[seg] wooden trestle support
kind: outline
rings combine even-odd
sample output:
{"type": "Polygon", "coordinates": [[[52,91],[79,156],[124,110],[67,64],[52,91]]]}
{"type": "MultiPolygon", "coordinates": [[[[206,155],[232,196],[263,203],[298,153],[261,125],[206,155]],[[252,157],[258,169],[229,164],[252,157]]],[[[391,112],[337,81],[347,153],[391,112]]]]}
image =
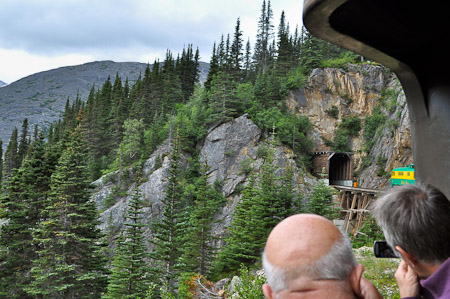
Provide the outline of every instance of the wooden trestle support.
{"type": "Polygon", "coordinates": [[[345,213],[345,218],[343,228],[347,233],[352,233],[353,236],[356,236],[363,224],[363,221],[366,215],[369,211],[369,207],[371,203],[376,197],[380,190],[373,189],[338,186],[332,186],[339,191],[338,200],[343,213],[345,213]]]}

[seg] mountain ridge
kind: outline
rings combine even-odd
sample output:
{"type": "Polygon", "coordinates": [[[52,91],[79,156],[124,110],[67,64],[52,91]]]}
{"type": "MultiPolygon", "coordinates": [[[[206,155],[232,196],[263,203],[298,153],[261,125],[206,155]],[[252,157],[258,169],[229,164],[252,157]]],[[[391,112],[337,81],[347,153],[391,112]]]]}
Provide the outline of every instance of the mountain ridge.
{"type": "MultiPolygon", "coordinates": [[[[147,63],[131,62],[117,62],[106,60],[104,61],[96,61],[78,65],[60,67],[27,76],[1,88],[0,95],[0,138],[6,147],[14,126],[19,129],[24,119],[28,117],[29,129],[37,124],[42,128],[47,128],[52,122],[57,121],[64,109],[67,98],[72,102],[77,95],[85,102],[93,84],[96,88],[100,88],[109,76],[113,82],[117,73],[124,84],[127,77],[131,86],[141,74],[143,76],[147,63]]],[[[200,74],[200,82],[205,82],[209,67],[208,63],[200,62],[199,70],[200,74]]]]}

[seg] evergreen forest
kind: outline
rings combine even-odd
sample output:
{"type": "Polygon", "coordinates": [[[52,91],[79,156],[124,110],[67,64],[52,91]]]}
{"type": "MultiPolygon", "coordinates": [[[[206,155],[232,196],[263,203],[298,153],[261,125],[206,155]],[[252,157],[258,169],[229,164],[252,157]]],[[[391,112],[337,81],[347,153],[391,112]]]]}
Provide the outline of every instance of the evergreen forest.
{"type": "MultiPolygon", "coordinates": [[[[221,35],[212,47],[209,75],[203,85],[199,83],[198,69],[201,54],[191,43],[177,56],[168,49],[164,60],[151,64],[133,85],[117,75],[105,81],[102,86],[93,86],[87,99],[69,98],[60,119],[48,128],[30,127],[26,118],[20,128],[15,128],[4,153],[0,152],[1,197],[0,202],[0,298],[192,298],[192,281],[216,281],[242,271],[242,266],[251,266],[259,263],[261,250],[271,229],[285,216],[318,206],[303,207],[292,189],[292,171],[287,170],[282,177],[277,177],[273,162],[275,145],[279,143],[289,146],[295,153],[297,165],[308,170],[310,166],[312,143],[307,134],[311,124],[307,116],[292,114],[286,106],[285,98],[289,91],[303,86],[312,69],[347,62],[356,62],[360,57],[314,37],[303,28],[291,28],[282,12],[278,28],[273,27],[273,14],[270,1],[263,0],[255,45],[243,40],[239,17],[232,33],[221,35]],[[245,169],[249,182],[242,190],[242,199],[236,207],[224,246],[218,249],[211,245],[215,239],[210,229],[216,220],[213,216],[226,201],[218,186],[208,184],[208,164],[200,162],[195,144],[206,136],[209,127],[231,120],[245,114],[268,136],[265,150],[259,153],[264,161],[259,173],[254,172],[250,165],[245,169]],[[145,203],[138,188],[133,188],[132,198],[124,215],[126,227],[120,232],[99,230],[99,209],[91,199],[91,183],[107,173],[118,172],[124,184],[130,168],[135,173],[134,184],[139,183],[142,165],[154,150],[167,139],[171,147],[169,172],[162,219],[153,223],[144,223],[141,213],[145,203]],[[145,243],[143,229],[150,226],[152,230],[151,251],[145,243]],[[182,168],[180,158],[183,151],[192,155],[187,168],[182,168]]],[[[325,185],[316,190],[327,198],[331,196],[325,185]]]]}

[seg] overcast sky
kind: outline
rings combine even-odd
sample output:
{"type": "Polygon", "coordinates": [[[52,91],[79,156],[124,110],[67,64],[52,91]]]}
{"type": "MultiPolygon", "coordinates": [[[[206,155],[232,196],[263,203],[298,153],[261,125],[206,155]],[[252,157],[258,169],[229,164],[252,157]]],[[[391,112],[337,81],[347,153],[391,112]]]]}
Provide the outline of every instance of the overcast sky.
{"type": "MultiPolygon", "coordinates": [[[[0,80],[9,83],[34,73],[63,66],[75,65],[98,60],[112,60],[118,62],[131,61],[151,63],[157,58],[164,60],[165,53],[168,48],[175,54],[180,53],[185,45],[190,44],[199,48],[201,61],[209,62],[214,41],[219,41],[222,33],[233,35],[236,19],[240,18],[245,43],[249,37],[253,46],[262,4],[262,0],[78,0],[0,0],[0,80]]],[[[273,21],[276,30],[283,9],[292,32],[297,24],[300,30],[303,0],[272,0],[271,4],[274,16],[273,21]]]]}

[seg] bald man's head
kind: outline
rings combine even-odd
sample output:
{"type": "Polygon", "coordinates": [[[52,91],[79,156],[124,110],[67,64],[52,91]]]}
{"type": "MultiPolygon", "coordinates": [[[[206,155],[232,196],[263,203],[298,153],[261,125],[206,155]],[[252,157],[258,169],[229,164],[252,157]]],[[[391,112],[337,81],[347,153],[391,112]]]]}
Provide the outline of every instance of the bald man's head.
{"type": "Polygon", "coordinates": [[[300,214],[286,218],[273,229],[268,238],[263,257],[263,264],[269,284],[274,293],[287,292],[291,289],[302,290],[331,290],[336,289],[345,290],[345,295],[341,298],[351,298],[352,294],[350,283],[350,275],[355,267],[356,263],[349,240],[332,222],[320,216],[308,214],[300,214]]]}
{"type": "Polygon", "coordinates": [[[328,220],[318,215],[306,214],[299,214],[288,217],[281,222],[273,229],[268,238],[265,249],[266,258],[273,266],[286,269],[309,264],[318,260],[329,252],[335,242],[342,239],[342,235],[335,225],[328,220]]]}

